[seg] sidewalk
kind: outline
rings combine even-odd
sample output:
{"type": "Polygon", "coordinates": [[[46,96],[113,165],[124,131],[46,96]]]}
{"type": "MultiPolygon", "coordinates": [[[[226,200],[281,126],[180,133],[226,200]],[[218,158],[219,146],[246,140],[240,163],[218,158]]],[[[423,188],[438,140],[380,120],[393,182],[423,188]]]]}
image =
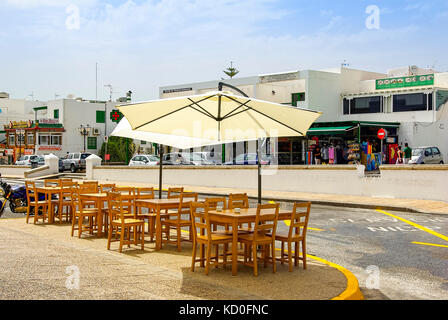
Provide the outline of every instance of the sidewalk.
{"type": "Polygon", "coordinates": [[[24,218],[0,220],[0,288],[0,299],[164,299],[251,300],[278,299],[293,300],[326,300],[334,298],[343,299],[363,299],[356,280],[351,273],[338,266],[321,262],[318,258],[308,259],[307,271],[300,267],[295,267],[293,272],[288,272],[288,266],[277,264],[277,273],[273,274],[270,264],[266,269],[261,264],[258,278],[254,277],[252,268],[239,265],[237,276],[231,276],[231,268],[211,268],[209,275],[205,276],[203,268],[197,267],[194,273],[190,271],[191,259],[191,243],[184,243],[182,252],[178,253],[175,247],[167,245],[160,251],[155,251],[153,243],[146,242],[144,252],[135,246],[125,247],[122,254],[118,253],[118,243],[112,243],[110,252],[106,249],[107,239],[94,236],[84,236],[80,239],[70,236],[70,226],[66,224],[40,225],[26,224],[24,218]],[[67,281],[73,285],[73,270],[79,270],[79,289],[67,288],[67,281]]]}
{"type": "MultiPolygon", "coordinates": [[[[397,211],[438,214],[448,214],[448,202],[441,201],[410,199],[376,198],[369,197],[334,194],[324,194],[297,192],[271,191],[262,190],[262,197],[264,200],[284,202],[297,201],[311,201],[315,204],[324,205],[348,207],[372,209],[377,209],[397,211]]],[[[226,196],[230,193],[247,193],[250,198],[257,199],[258,195],[257,190],[252,189],[216,188],[182,185],[187,190],[194,191],[204,195],[221,195],[226,196]]],[[[138,183],[134,182],[114,181],[100,181],[100,183],[115,183],[119,185],[148,186],[158,188],[159,185],[138,183]]],[[[163,188],[176,187],[173,185],[165,185],[164,183],[163,188]]]]}

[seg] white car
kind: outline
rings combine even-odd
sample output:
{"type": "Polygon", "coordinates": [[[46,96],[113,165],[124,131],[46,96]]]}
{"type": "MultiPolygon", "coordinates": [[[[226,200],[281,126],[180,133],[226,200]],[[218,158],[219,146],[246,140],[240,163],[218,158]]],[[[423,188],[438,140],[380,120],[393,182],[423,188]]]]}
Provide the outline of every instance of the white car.
{"type": "Polygon", "coordinates": [[[159,159],[157,156],[153,155],[136,155],[130,160],[129,165],[130,166],[154,166],[159,165],[159,159]]]}
{"type": "Polygon", "coordinates": [[[15,165],[31,165],[31,161],[34,160],[38,160],[38,157],[40,156],[34,155],[22,155],[15,163],[15,165]]]}
{"type": "Polygon", "coordinates": [[[429,146],[430,147],[422,147],[414,148],[412,151],[412,156],[410,162],[409,160],[409,164],[442,164],[444,163],[442,154],[438,148],[429,146]]]}

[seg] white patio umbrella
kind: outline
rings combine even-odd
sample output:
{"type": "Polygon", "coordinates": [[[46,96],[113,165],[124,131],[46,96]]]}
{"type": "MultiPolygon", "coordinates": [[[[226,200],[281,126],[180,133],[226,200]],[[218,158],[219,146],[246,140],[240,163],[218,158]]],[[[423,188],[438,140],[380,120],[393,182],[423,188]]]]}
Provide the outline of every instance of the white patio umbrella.
{"type": "MultiPolygon", "coordinates": [[[[205,94],[164,99],[118,106],[119,110],[129,122],[133,130],[147,132],[154,134],[170,135],[201,140],[207,145],[253,140],[270,137],[304,136],[313,122],[320,116],[321,112],[289,106],[247,97],[242,91],[228,84],[219,83],[218,91],[209,92],[205,94]],[[243,96],[235,95],[229,92],[222,91],[223,86],[229,87],[241,93],[243,96]]],[[[261,203],[261,164],[258,160],[258,202],[261,203]]],[[[153,142],[170,145],[166,140],[161,139],[153,142]]],[[[257,152],[260,160],[260,142],[257,152]]],[[[161,197],[161,190],[158,195],[161,197]]],[[[160,164],[162,169],[162,160],[160,164]]]]}

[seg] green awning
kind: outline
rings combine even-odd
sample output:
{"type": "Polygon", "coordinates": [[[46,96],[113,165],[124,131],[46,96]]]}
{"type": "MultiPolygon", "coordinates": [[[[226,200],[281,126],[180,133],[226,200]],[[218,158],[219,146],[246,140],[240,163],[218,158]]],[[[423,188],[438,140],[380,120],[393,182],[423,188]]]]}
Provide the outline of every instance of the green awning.
{"type": "Polygon", "coordinates": [[[344,134],[346,133],[352,129],[356,128],[356,126],[343,126],[339,127],[317,127],[311,128],[308,130],[307,135],[329,135],[340,134],[344,134]]]}
{"type": "Polygon", "coordinates": [[[42,110],[46,110],[49,108],[46,106],[43,106],[39,107],[34,107],[33,110],[36,111],[42,110]]]}
{"type": "Polygon", "coordinates": [[[363,121],[358,124],[363,127],[381,127],[398,128],[400,125],[400,123],[386,122],[375,122],[363,121]]]}

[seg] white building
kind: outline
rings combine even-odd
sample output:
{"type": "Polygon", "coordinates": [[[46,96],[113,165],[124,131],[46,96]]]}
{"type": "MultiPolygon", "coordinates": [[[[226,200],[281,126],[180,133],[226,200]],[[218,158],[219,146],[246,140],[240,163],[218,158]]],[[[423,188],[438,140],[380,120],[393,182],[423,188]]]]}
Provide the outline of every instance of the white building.
{"type": "MultiPolygon", "coordinates": [[[[386,73],[378,73],[342,67],[328,70],[303,70],[241,78],[230,79],[222,81],[240,89],[250,97],[324,112],[308,133],[308,138],[315,136],[331,142],[328,131],[336,138],[356,141],[375,140],[378,129],[382,127],[388,130],[389,137],[384,148],[387,151],[387,144],[396,145],[408,142],[411,147],[426,145],[438,146],[448,162],[448,141],[447,137],[448,123],[448,81],[448,72],[438,72],[428,69],[421,69],[414,66],[390,70],[386,73]],[[329,127],[335,130],[330,131],[329,127]]],[[[280,138],[278,144],[279,162],[285,164],[303,163],[305,158],[306,144],[301,138],[280,138]]],[[[161,87],[159,93],[160,98],[199,94],[217,90],[219,80],[161,87]]],[[[245,145],[242,151],[238,152],[231,148],[226,153],[224,160],[230,160],[235,153],[248,152],[249,145],[245,145]]]]}

